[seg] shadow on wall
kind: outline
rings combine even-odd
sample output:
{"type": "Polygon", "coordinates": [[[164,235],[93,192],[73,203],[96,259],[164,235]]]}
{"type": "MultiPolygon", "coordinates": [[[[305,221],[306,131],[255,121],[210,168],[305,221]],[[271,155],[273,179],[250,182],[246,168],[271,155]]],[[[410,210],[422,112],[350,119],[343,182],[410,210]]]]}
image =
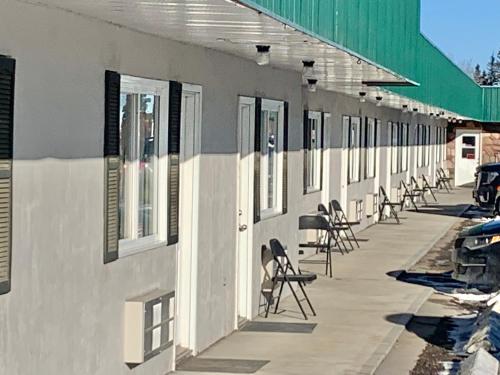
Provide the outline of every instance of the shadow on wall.
{"type": "Polygon", "coordinates": [[[274,259],[271,251],[268,246],[262,244],[261,251],[262,276],[261,287],[261,299],[259,302],[259,310],[258,314],[265,313],[265,309],[267,305],[268,301],[272,300],[273,292],[273,283],[272,279],[275,271],[274,268],[274,259]]]}

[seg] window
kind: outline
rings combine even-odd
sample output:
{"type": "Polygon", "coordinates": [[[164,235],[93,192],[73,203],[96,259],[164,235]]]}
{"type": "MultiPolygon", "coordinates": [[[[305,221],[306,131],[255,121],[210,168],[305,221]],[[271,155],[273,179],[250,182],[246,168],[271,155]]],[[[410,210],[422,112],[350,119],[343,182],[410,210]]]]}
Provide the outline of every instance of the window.
{"type": "Polygon", "coordinates": [[[343,121],[344,131],[346,144],[348,149],[348,183],[359,182],[360,178],[360,154],[361,122],[361,118],[355,117],[344,116],[343,121]]]}
{"type": "Polygon", "coordinates": [[[168,105],[168,83],[131,77],[122,76],[121,81],[120,108],[120,172],[121,176],[119,190],[119,252],[132,252],[146,246],[166,240],[166,234],[160,222],[164,222],[164,217],[166,213],[166,198],[160,195],[159,191],[166,191],[166,181],[160,176],[166,176],[167,134],[166,106],[168,105]]]}
{"type": "Polygon", "coordinates": [[[365,127],[365,174],[366,178],[374,178],[376,175],[376,159],[377,149],[376,151],[377,143],[376,139],[377,135],[377,120],[370,118],[366,118],[365,127]]]}
{"type": "Polygon", "coordinates": [[[284,102],[262,99],[261,122],[261,138],[260,177],[261,181],[260,188],[260,195],[261,199],[260,203],[261,213],[261,217],[271,216],[282,212],[282,194],[278,193],[282,191],[283,175],[283,162],[284,116],[284,102]]]}
{"type": "Polygon", "coordinates": [[[390,122],[388,123],[390,130],[391,128],[391,173],[394,174],[399,172],[399,154],[398,156],[399,150],[399,123],[390,122]]]}
{"type": "Polygon", "coordinates": [[[446,161],[447,157],[447,129],[445,128],[442,129],[443,135],[443,143],[442,160],[445,161],[446,161]]]}
{"type": "Polygon", "coordinates": [[[431,126],[427,126],[426,129],[426,140],[425,145],[426,143],[426,149],[425,166],[429,166],[430,164],[430,160],[431,142],[431,126]]]}
{"type": "Polygon", "coordinates": [[[427,139],[427,127],[424,125],[419,125],[420,129],[420,141],[419,139],[420,156],[419,160],[420,162],[419,166],[421,167],[426,166],[427,154],[427,149],[426,145],[427,139]]]}
{"type": "Polygon", "coordinates": [[[400,162],[401,167],[401,171],[404,172],[408,171],[408,160],[409,130],[409,124],[405,124],[401,123],[400,125],[401,129],[400,133],[401,135],[401,143],[400,141],[401,147],[401,164],[400,162]]]}
{"type": "Polygon", "coordinates": [[[321,165],[322,161],[323,135],[322,114],[319,112],[308,111],[307,122],[304,126],[306,127],[304,135],[305,136],[306,156],[305,172],[306,178],[306,182],[305,191],[308,192],[321,190],[321,177],[322,169],[321,165]]]}

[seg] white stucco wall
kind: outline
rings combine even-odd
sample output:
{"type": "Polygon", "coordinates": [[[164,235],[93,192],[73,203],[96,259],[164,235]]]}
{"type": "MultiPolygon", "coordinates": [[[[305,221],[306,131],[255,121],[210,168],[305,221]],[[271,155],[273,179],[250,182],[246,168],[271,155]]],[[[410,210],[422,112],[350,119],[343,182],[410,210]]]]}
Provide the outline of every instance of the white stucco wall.
{"type": "MultiPolygon", "coordinates": [[[[262,272],[260,247],[275,236],[294,250],[299,243],[298,216],[315,210],[324,197],[340,199],[341,189],[346,189],[348,199],[364,199],[367,193],[378,191],[378,182],[369,180],[347,186],[341,179],[342,115],[367,116],[381,119],[378,175],[383,185],[387,171],[387,121],[401,121],[402,112],[377,107],[340,94],[318,91],[315,95],[302,90],[300,74],[259,66],[253,62],[200,47],[178,43],[63,11],[10,0],[3,0],[0,16],[0,54],[13,56],[17,61],[15,113],[13,195],[12,292],[0,297],[0,372],[11,375],[100,374],[164,374],[172,368],[172,349],[131,370],[123,363],[123,309],[125,300],[157,288],[174,290],[176,277],[176,248],[163,247],[124,258],[107,265],[103,265],[103,197],[104,71],[108,69],[131,75],[203,85],[201,180],[199,215],[198,311],[196,317],[196,350],[201,351],[231,332],[235,327],[237,202],[237,124],[238,95],[257,96],[285,100],[290,103],[289,131],[288,214],[260,221],[253,230],[253,313],[258,313],[262,272]],[[303,195],[302,112],[304,108],[331,113],[332,130],[325,156],[330,159],[329,192],[303,195]]],[[[364,219],[361,228],[374,222],[364,219]]],[[[295,261],[298,256],[293,250],[290,254],[295,261]]]]}

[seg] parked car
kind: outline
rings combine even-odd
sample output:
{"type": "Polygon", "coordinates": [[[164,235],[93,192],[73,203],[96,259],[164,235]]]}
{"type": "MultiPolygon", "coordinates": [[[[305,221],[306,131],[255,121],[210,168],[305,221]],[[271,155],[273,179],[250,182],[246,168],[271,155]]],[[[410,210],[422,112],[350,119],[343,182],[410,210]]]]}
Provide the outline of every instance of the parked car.
{"type": "Polygon", "coordinates": [[[500,220],[494,220],[465,229],[461,232],[455,242],[455,248],[452,254],[452,260],[454,264],[453,278],[466,283],[470,286],[486,291],[498,290],[500,287],[500,220]]]}
{"type": "Polygon", "coordinates": [[[473,197],[480,207],[493,209],[496,213],[500,213],[500,163],[490,163],[479,166],[476,170],[475,176],[476,178],[473,191],[473,197]]]}

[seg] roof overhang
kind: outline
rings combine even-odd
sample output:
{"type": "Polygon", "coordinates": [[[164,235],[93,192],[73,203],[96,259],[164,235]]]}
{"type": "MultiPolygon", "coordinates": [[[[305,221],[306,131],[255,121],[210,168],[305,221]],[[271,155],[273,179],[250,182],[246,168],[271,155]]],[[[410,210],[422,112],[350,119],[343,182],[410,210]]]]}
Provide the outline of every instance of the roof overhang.
{"type": "MultiPolygon", "coordinates": [[[[382,90],[383,86],[402,86],[418,84],[339,45],[307,32],[267,12],[244,5],[242,1],[222,0],[180,0],[174,1],[154,0],[49,0],[23,1],[57,8],[150,34],[221,51],[248,59],[256,59],[256,45],[269,45],[271,49],[271,65],[281,69],[302,72],[304,60],[315,60],[315,74],[318,81],[318,87],[325,90],[339,92],[356,97],[362,91],[367,93],[367,100],[375,101],[375,96],[384,96],[383,105],[401,109],[406,101],[411,108],[418,108],[423,114],[426,110],[425,105],[417,102],[411,102],[393,93],[382,90]]],[[[433,113],[440,113],[437,107],[433,113]]]]}

